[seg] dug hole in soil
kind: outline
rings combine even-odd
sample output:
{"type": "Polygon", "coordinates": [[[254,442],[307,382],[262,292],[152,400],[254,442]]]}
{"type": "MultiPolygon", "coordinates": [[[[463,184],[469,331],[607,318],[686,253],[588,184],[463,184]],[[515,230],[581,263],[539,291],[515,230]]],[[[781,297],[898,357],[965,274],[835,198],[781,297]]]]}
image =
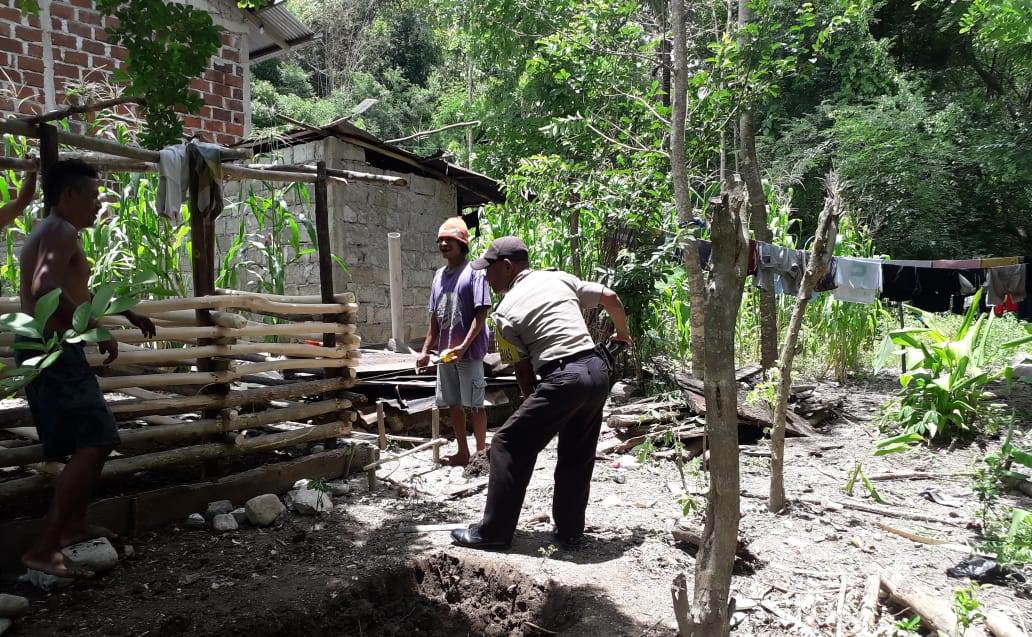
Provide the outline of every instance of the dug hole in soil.
{"type": "Polygon", "coordinates": [[[442,637],[456,635],[479,635],[490,636],[547,634],[571,625],[577,619],[565,605],[568,595],[552,580],[535,580],[515,570],[476,559],[462,559],[442,552],[419,558],[379,576],[351,584],[339,579],[329,583],[330,598],[316,614],[309,614],[299,609],[269,617],[256,618],[249,627],[246,622],[237,625],[241,632],[255,637],[334,637],[345,635],[442,637]]]}

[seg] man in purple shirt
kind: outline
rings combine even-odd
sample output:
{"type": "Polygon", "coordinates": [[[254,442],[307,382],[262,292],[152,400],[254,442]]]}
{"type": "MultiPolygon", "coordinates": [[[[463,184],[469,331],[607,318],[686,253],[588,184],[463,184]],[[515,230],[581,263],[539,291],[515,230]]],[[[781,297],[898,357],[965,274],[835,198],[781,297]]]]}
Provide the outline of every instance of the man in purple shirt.
{"type": "Polygon", "coordinates": [[[484,272],[471,269],[467,261],[469,232],[460,216],[446,220],[438,232],[438,249],[448,264],[435,272],[428,309],[430,314],[427,334],[417,364],[418,369],[430,364],[430,351],[435,348],[440,354],[440,362],[437,367],[436,403],[439,408],[447,407],[458,447],[457,453],[442,459],[442,464],[459,466],[469,464],[470,453],[467,441],[464,409],[470,410],[477,453],[486,449],[485,381],[483,360],[487,352],[489,337],[486,318],[491,303],[489,290],[484,272]]]}

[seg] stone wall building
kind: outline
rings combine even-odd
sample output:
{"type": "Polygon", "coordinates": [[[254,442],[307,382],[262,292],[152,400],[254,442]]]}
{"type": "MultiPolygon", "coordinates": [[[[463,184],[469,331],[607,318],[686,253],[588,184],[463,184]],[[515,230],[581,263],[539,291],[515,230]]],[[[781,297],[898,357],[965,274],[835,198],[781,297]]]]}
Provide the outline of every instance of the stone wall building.
{"type": "MultiPolygon", "coordinates": [[[[1,116],[37,114],[67,105],[69,93],[111,97],[110,77],[112,73],[123,66],[127,50],[107,42],[106,29],[116,25],[116,20],[98,13],[93,0],[39,0],[40,12],[34,16],[23,15],[16,0],[0,0],[0,112],[1,116]]],[[[184,3],[208,12],[217,26],[223,27],[222,44],[204,75],[192,81],[190,86],[201,94],[205,104],[199,113],[184,116],[184,128],[187,135],[198,135],[202,140],[226,145],[236,143],[250,135],[250,69],[252,64],[315,41],[316,35],[297,21],[280,2],[258,11],[238,9],[234,0],[190,0],[184,3]]]]}
{"type": "MultiPolygon", "coordinates": [[[[422,339],[427,327],[426,306],[434,273],[443,263],[436,246],[436,232],[447,217],[462,215],[471,227],[477,226],[478,210],[483,204],[504,200],[494,180],[437,158],[423,158],[386,143],[344,121],[337,121],[319,129],[307,128],[288,133],[276,142],[249,143],[257,153],[268,153],[278,164],[313,164],[322,159],[331,168],[402,177],[409,183],[402,187],[358,181],[328,186],[332,253],[347,264],[347,270],[334,266],[335,290],[354,292],[360,305],[358,328],[365,344],[385,344],[391,336],[387,233],[401,232],[405,337],[409,341],[422,339]]],[[[319,294],[318,255],[310,253],[286,272],[287,294],[319,294]]],[[[225,211],[216,223],[217,259],[223,258],[244,219],[250,231],[256,231],[254,219],[243,205],[225,211]]],[[[314,222],[314,188],[309,186],[309,202],[287,201],[295,212],[314,222]]],[[[259,184],[244,182],[242,189],[261,188],[259,184]]],[[[316,247],[302,237],[308,247],[316,247]]]]}

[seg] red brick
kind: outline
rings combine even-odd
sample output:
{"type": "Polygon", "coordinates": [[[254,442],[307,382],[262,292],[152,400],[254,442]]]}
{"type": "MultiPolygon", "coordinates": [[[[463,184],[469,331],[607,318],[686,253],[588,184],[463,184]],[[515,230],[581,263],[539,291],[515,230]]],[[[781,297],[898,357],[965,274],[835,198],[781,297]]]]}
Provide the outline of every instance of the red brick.
{"type": "Polygon", "coordinates": [[[228,48],[223,50],[222,57],[228,61],[236,63],[240,61],[238,49],[234,48],[228,48]]]}
{"type": "Polygon", "coordinates": [[[44,77],[41,73],[23,72],[21,82],[31,87],[44,88],[44,77]]]}
{"type": "Polygon", "coordinates": [[[7,22],[20,23],[22,19],[21,12],[17,9],[9,7],[0,7],[0,21],[7,22]]]}
{"type": "Polygon", "coordinates": [[[52,33],[52,42],[54,46],[72,49],[78,49],[78,42],[75,37],[62,33],[52,33]]]}
{"type": "Polygon", "coordinates": [[[231,121],[231,115],[230,111],[220,108],[212,108],[212,114],[211,119],[217,120],[222,122],[226,122],[231,121]]]}
{"type": "Polygon", "coordinates": [[[227,85],[214,83],[212,85],[212,92],[224,98],[229,98],[231,95],[231,89],[227,85]]]}
{"type": "Polygon", "coordinates": [[[64,50],[61,61],[78,66],[85,67],[89,66],[89,59],[87,54],[74,50],[64,50]]]}
{"type": "Polygon", "coordinates": [[[15,53],[21,53],[25,50],[22,42],[10,38],[0,37],[0,51],[3,51],[15,53]]]}
{"type": "Polygon", "coordinates": [[[229,74],[226,74],[225,77],[226,78],[224,83],[234,88],[242,88],[243,84],[243,80],[242,76],[229,74]]]}
{"type": "Polygon", "coordinates": [[[73,21],[68,24],[69,32],[78,36],[89,39],[93,37],[93,29],[88,25],[73,21]]]}
{"type": "Polygon", "coordinates": [[[118,18],[110,16],[106,16],[103,22],[103,26],[107,29],[111,29],[119,27],[120,22],[118,18]]]}
{"type": "Polygon", "coordinates": [[[219,134],[215,135],[216,142],[224,146],[233,144],[240,140],[231,135],[223,134],[219,134]]]}
{"type": "Polygon", "coordinates": [[[41,59],[43,55],[43,50],[42,46],[37,44],[29,43],[26,52],[28,56],[41,59]]]}
{"type": "Polygon", "coordinates": [[[31,42],[40,43],[42,40],[42,30],[19,25],[15,26],[15,27],[14,34],[16,38],[24,42],[31,42]]]}
{"type": "Polygon", "coordinates": [[[194,78],[190,80],[189,86],[190,88],[198,91],[205,92],[209,89],[209,83],[202,79],[198,78],[194,78]]]}
{"type": "Polygon", "coordinates": [[[233,88],[231,95],[233,99],[242,100],[243,98],[243,93],[242,88],[233,88]]]}
{"type": "Polygon", "coordinates": [[[7,53],[0,52],[0,67],[4,67],[13,66],[12,62],[9,58],[7,53]]]}
{"type": "Polygon", "coordinates": [[[79,69],[76,67],[61,63],[55,62],[54,67],[55,76],[70,78],[79,78],[79,69]]]}
{"type": "Polygon", "coordinates": [[[217,71],[231,74],[235,74],[235,65],[230,63],[218,62],[213,63],[213,68],[217,71]]]}
{"type": "Polygon", "coordinates": [[[221,107],[223,103],[221,96],[216,95],[212,93],[204,93],[203,96],[204,103],[209,106],[221,107]]]}
{"type": "Polygon", "coordinates": [[[243,105],[241,100],[233,99],[225,99],[224,102],[224,108],[232,112],[238,113],[243,111],[243,105]]]}
{"type": "Polygon", "coordinates": [[[99,82],[107,82],[110,78],[110,72],[103,68],[94,68],[90,69],[83,69],[82,81],[99,82]]]}
{"type": "Polygon", "coordinates": [[[200,117],[205,118],[211,118],[212,114],[212,108],[208,106],[203,106],[198,113],[200,117]]]}
{"type": "Polygon", "coordinates": [[[72,6],[65,4],[56,2],[51,5],[50,12],[52,16],[68,20],[75,20],[75,10],[72,6]]]}
{"type": "Polygon", "coordinates": [[[29,26],[35,28],[41,28],[41,23],[39,15],[31,15],[29,16],[25,16],[22,20],[29,26]]]}
{"type": "Polygon", "coordinates": [[[244,126],[241,124],[225,124],[225,133],[238,137],[243,137],[244,133],[244,126]]]}
{"type": "Polygon", "coordinates": [[[126,48],[119,46],[114,46],[114,44],[111,48],[111,54],[112,58],[119,60],[123,60],[127,57],[128,51],[126,48]]]}
{"type": "Polygon", "coordinates": [[[95,11],[80,9],[78,12],[78,20],[83,23],[98,26],[102,25],[102,18],[101,14],[95,11]]]}
{"type": "Polygon", "coordinates": [[[52,32],[57,33],[64,33],[66,30],[66,21],[60,19],[56,17],[51,17],[51,28],[52,32]]]}
{"type": "Polygon", "coordinates": [[[220,133],[225,131],[225,126],[223,122],[218,120],[206,120],[203,125],[204,130],[220,133]]]}
{"type": "Polygon", "coordinates": [[[87,9],[94,9],[94,4],[93,0],[70,0],[71,4],[77,7],[87,9]]]}
{"type": "Polygon", "coordinates": [[[223,46],[235,46],[235,36],[232,34],[224,31],[221,35],[221,39],[223,46]]]}
{"type": "Polygon", "coordinates": [[[205,71],[204,78],[212,82],[212,83],[221,84],[225,82],[225,75],[223,72],[209,69],[205,71]]]}
{"type": "Polygon", "coordinates": [[[44,73],[44,65],[42,59],[40,58],[28,56],[19,56],[17,59],[17,66],[20,70],[40,73],[44,73]]]}
{"type": "Polygon", "coordinates": [[[98,56],[107,56],[107,47],[104,43],[93,40],[84,39],[82,47],[85,51],[98,56]]]}
{"type": "Polygon", "coordinates": [[[187,116],[183,118],[183,124],[185,128],[192,129],[201,128],[202,121],[199,117],[193,116],[187,116]]]}

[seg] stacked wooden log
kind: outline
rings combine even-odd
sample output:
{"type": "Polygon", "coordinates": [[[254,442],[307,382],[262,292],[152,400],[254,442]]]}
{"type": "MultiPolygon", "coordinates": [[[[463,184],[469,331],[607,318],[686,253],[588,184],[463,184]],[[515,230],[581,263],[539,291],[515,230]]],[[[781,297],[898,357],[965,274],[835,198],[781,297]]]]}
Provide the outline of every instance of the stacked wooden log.
{"type": "MultiPolygon", "coordinates": [[[[106,466],[104,476],[115,476],[214,459],[270,451],[348,435],[358,414],[351,406],[365,397],[346,391],[354,384],[361,340],[356,331],[354,318],[357,307],[350,294],[337,294],[334,303],[323,303],[319,296],[280,296],[224,290],[207,297],[143,301],[134,310],[155,320],[156,336],[146,337],[120,316],[102,320],[120,343],[119,357],[109,365],[103,365],[103,356],[93,352],[87,354],[120,427],[121,444],[106,466]],[[197,371],[200,360],[226,360],[220,371],[197,371]],[[210,310],[213,326],[198,325],[196,310],[210,310]],[[227,393],[205,393],[206,386],[225,384],[227,393]],[[323,346],[325,335],[334,335],[332,347],[323,346]]],[[[0,473],[16,466],[33,474],[0,483],[0,501],[45,487],[62,467],[59,463],[43,463],[42,446],[38,443],[27,406],[19,405],[0,410],[0,427],[8,434],[0,442],[0,473]]],[[[14,335],[0,333],[0,354],[7,356],[14,335]]],[[[18,311],[16,299],[0,299],[0,312],[18,311]]]]}

